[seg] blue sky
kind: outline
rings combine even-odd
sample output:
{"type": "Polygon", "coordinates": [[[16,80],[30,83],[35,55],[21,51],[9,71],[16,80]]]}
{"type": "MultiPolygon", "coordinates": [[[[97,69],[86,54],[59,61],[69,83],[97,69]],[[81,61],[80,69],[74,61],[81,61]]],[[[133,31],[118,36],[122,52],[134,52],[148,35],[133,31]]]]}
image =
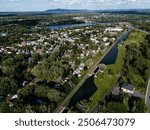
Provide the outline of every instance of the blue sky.
{"type": "Polygon", "coordinates": [[[150,8],[150,0],[0,0],[0,12],[11,11],[43,11],[49,9],[63,8],[64,9],[87,9],[91,10],[96,9],[96,10],[109,9],[126,9],[143,8],[150,8]]]}

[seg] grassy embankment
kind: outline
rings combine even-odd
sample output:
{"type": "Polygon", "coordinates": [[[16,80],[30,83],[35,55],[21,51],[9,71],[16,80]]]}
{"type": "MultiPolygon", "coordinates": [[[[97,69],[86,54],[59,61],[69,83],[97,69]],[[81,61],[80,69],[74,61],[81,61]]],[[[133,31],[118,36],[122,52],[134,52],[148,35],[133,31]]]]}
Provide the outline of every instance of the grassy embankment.
{"type": "Polygon", "coordinates": [[[119,46],[118,48],[119,50],[117,59],[115,64],[109,65],[107,65],[104,71],[104,73],[99,72],[97,76],[97,78],[95,78],[95,83],[97,87],[97,90],[92,97],[93,101],[89,104],[89,112],[91,112],[104,97],[108,91],[109,92],[112,88],[112,87],[116,82],[118,78],[118,74],[119,74],[122,68],[123,60],[125,53],[125,48],[123,46],[119,46]],[[108,74],[108,71],[111,70],[111,74],[108,74]]]}
{"type": "Polygon", "coordinates": [[[144,32],[136,31],[132,31],[127,37],[125,42],[126,46],[127,44],[136,43],[138,45],[140,43],[144,42],[146,34],[144,32]]]}

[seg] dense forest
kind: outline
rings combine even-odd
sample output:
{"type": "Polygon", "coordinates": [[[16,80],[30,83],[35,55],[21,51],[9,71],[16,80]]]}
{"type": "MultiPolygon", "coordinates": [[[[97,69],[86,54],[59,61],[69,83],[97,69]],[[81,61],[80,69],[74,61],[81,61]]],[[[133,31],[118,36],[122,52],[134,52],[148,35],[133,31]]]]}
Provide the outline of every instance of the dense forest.
{"type": "Polygon", "coordinates": [[[127,49],[125,58],[125,62],[123,71],[123,75],[121,83],[122,82],[126,82],[132,84],[142,92],[146,92],[147,82],[149,80],[150,74],[150,41],[150,35],[147,35],[144,42],[139,44],[133,43],[127,45],[126,48],[127,49]]]}

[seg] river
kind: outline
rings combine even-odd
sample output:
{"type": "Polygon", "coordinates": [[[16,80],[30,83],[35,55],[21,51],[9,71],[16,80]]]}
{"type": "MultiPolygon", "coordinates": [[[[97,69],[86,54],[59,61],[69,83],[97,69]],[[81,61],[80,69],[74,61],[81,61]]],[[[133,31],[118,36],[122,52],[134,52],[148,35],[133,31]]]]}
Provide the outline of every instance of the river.
{"type": "Polygon", "coordinates": [[[80,27],[84,27],[98,25],[108,25],[117,24],[121,22],[100,22],[98,23],[87,23],[73,24],[64,24],[60,25],[62,24],[58,25],[53,25],[49,26],[50,30],[55,30],[64,29],[71,28],[80,27]]]}
{"type": "Polygon", "coordinates": [[[77,27],[82,27],[91,26],[95,24],[89,23],[82,23],[80,24],[71,24],[57,25],[53,25],[48,27],[52,30],[55,30],[64,29],[77,27]]]}

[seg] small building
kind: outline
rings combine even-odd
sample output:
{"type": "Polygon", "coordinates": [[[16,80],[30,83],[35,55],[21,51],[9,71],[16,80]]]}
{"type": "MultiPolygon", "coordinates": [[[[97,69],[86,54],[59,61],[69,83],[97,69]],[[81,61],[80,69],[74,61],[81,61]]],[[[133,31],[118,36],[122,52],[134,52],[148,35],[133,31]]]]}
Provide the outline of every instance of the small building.
{"type": "Polygon", "coordinates": [[[81,73],[80,69],[76,69],[73,73],[73,75],[77,74],[77,75],[81,73]]]}
{"type": "Polygon", "coordinates": [[[103,37],[102,41],[103,39],[103,42],[106,42],[108,39],[108,37],[103,37]]]}
{"type": "Polygon", "coordinates": [[[107,28],[106,27],[105,32],[120,32],[124,30],[120,27],[108,27],[110,28],[107,28]]]}
{"type": "Polygon", "coordinates": [[[121,87],[121,90],[126,93],[133,94],[135,90],[134,86],[130,84],[124,83],[123,83],[121,87]]]}
{"type": "Polygon", "coordinates": [[[106,45],[104,46],[109,46],[110,44],[110,42],[108,42],[104,44],[106,45]]]}
{"type": "Polygon", "coordinates": [[[82,62],[79,67],[80,70],[83,70],[85,66],[84,62],[83,64],[82,62]]]}

